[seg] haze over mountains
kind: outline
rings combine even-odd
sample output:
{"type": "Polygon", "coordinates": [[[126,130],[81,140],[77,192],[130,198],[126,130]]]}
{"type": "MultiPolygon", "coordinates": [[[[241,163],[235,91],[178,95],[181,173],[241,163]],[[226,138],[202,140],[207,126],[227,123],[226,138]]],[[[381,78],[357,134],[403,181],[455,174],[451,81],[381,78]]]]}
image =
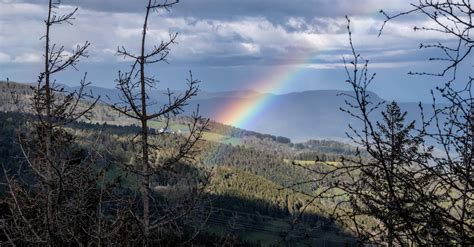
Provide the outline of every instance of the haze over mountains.
{"type": "MultiPolygon", "coordinates": [[[[345,132],[349,130],[348,124],[360,129],[362,127],[357,120],[340,110],[341,107],[347,108],[345,101],[349,98],[341,93],[352,94],[352,92],[335,90],[318,90],[314,91],[307,91],[278,95],[268,94],[264,95],[254,91],[203,92],[201,92],[189,101],[189,105],[185,109],[184,115],[191,115],[198,105],[200,106],[200,115],[219,121],[220,115],[238,102],[245,100],[254,100],[265,97],[266,104],[256,116],[249,120],[247,126],[236,126],[257,132],[288,137],[296,142],[312,139],[347,139],[345,132]]],[[[119,102],[118,90],[95,87],[90,87],[94,95],[103,95],[102,99],[111,103],[119,102]]],[[[401,109],[408,112],[407,120],[414,120],[418,123],[421,122],[419,103],[411,102],[400,103],[401,109]]],[[[158,107],[164,103],[167,98],[164,91],[153,91],[149,96],[157,103],[152,107],[158,107]]],[[[385,106],[381,106],[378,110],[371,113],[375,120],[382,120],[380,112],[385,106]]],[[[385,101],[374,93],[369,94],[373,103],[385,101]]],[[[432,111],[431,105],[423,104],[425,113],[428,117],[432,111]]],[[[179,94],[180,90],[173,93],[179,94]]]]}

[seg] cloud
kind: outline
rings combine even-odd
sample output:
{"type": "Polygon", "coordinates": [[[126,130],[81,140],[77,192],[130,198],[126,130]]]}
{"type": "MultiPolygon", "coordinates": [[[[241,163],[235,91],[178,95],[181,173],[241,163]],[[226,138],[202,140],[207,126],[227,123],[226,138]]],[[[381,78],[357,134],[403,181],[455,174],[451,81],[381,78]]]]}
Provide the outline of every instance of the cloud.
{"type": "MultiPolygon", "coordinates": [[[[262,0],[258,1],[250,0],[229,0],[225,1],[215,0],[202,0],[198,1],[188,0],[181,0],[177,6],[181,6],[182,12],[190,11],[193,9],[199,8],[201,13],[213,12],[215,10],[220,10],[227,9],[227,12],[232,13],[241,13],[247,15],[251,15],[255,13],[260,13],[264,10],[275,12],[287,12],[292,13],[296,11],[301,12],[308,12],[308,7],[311,7],[315,13],[323,13],[329,6],[349,8],[349,3],[353,0],[335,0],[330,3],[326,1],[316,0],[296,0],[292,1],[274,0],[262,0]],[[272,6],[271,11],[268,6],[272,6]],[[229,8],[229,6],[233,6],[233,8],[229,8]]],[[[94,10],[113,12],[140,12],[145,10],[146,1],[139,1],[117,0],[103,0],[99,1],[93,0],[82,0],[75,3],[82,7],[94,10]]],[[[44,4],[44,1],[39,0],[9,1],[4,0],[1,2],[26,2],[38,4],[44,4]]],[[[370,1],[365,0],[363,1],[357,0],[362,5],[366,5],[371,2],[375,3],[379,2],[374,0],[370,1]]],[[[62,4],[70,4],[70,1],[63,0],[62,4]]]]}
{"type": "MultiPolygon", "coordinates": [[[[286,24],[294,24],[295,19],[302,19],[308,22],[314,18],[343,17],[347,15],[352,17],[363,16],[377,18],[384,18],[378,11],[384,8],[393,11],[405,10],[409,7],[409,3],[405,0],[393,0],[389,1],[371,0],[294,0],[290,1],[284,0],[214,0],[181,0],[178,4],[171,8],[170,12],[164,10],[160,11],[160,15],[165,16],[217,20],[237,20],[249,17],[262,17],[275,24],[283,25],[286,24]]],[[[146,1],[114,0],[83,0],[79,1],[63,0],[62,4],[76,5],[84,9],[102,12],[117,13],[138,13],[143,14],[145,10],[146,1]]],[[[20,2],[45,5],[43,0],[24,0],[20,2]]]]}
{"type": "MultiPolygon", "coordinates": [[[[424,61],[408,61],[406,62],[387,62],[373,63],[369,63],[369,69],[388,69],[401,68],[408,67],[416,65],[421,65],[419,64],[426,62],[424,61]]],[[[302,67],[304,67],[310,69],[320,70],[323,69],[344,69],[346,65],[343,63],[319,63],[315,64],[307,64],[302,67]]]]}
{"type": "Polygon", "coordinates": [[[5,64],[9,63],[18,64],[23,64],[38,63],[42,61],[42,57],[40,54],[34,53],[25,53],[14,56],[11,55],[6,53],[0,52],[0,63],[5,64]]]}
{"type": "Polygon", "coordinates": [[[24,18],[28,18],[28,14],[29,15],[33,16],[39,14],[43,14],[45,9],[43,6],[37,4],[29,3],[22,3],[18,1],[17,1],[0,0],[0,5],[1,9],[0,12],[3,18],[14,17],[20,15],[24,16],[24,18]]]}
{"type": "Polygon", "coordinates": [[[42,59],[41,55],[34,53],[24,53],[26,54],[21,54],[15,57],[12,61],[12,62],[17,63],[38,63],[42,61],[42,59]]]}
{"type": "Polygon", "coordinates": [[[7,53],[0,52],[0,63],[7,63],[11,61],[11,59],[10,55],[6,54],[7,53]]]}
{"type": "MultiPolygon", "coordinates": [[[[269,64],[298,62],[298,57],[311,57],[311,54],[324,54],[334,50],[348,50],[348,42],[344,14],[351,13],[355,15],[352,19],[355,44],[362,50],[370,51],[390,47],[394,50],[402,50],[418,46],[418,39],[428,39],[423,34],[415,35],[406,22],[402,23],[395,22],[388,26],[382,42],[376,35],[381,22],[375,14],[380,7],[397,6],[403,1],[399,0],[384,4],[374,0],[336,0],[332,1],[312,0],[297,0],[293,1],[267,0],[256,1],[250,0],[229,1],[211,0],[193,1],[183,0],[172,11],[161,16],[153,15],[150,23],[148,44],[157,43],[168,38],[170,33],[179,32],[178,43],[173,48],[168,61],[179,64],[202,64],[228,66],[241,65],[247,63],[269,64]]],[[[82,7],[77,14],[73,26],[67,25],[55,26],[52,35],[53,42],[65,45],[66,49],[71,49],[79,42],[89,40],[92,44],[89,50],[90,57],[85,62],[123,61],[112,52],[119,46],[124,46],[131,51],[137,51],[141,32],[143,6],[134,1],[116,0],[95,1],[90,0],[72,1],[63,0],[57,14],[65,13],[76,8],[66,4],[77,4],[82,7]]],[[[0,7],[10,12],[8,17],[1,15],[0,20],[1,27],[0,34],[1,41],[0,48],[12,54],[30,54],[41,49],[42,45],[41,37],[43,29],[42,20],[46,12],[44,1],[32,0],[7,2],[2,0],[0,7]]],[[[371,59],[386,59],[394,56],[389,54],[385,55],[372,55],[371,59]]],[[[332,53],[320,58],[324,63],[332,53]]]]}
{"type": "MultiPolygon", "coordinates": [[[[418,50],[419,43],[431,42],[440,38],[439,34],[412,31],[415,24],[432,25],[432,23],[412,17],[402,18],[389,23],[381,37],[376,36],[384,18],[377,12],[383,8],[392,14],[410,7],[406,0],[381,1],[377,0],[224,0],[183,0],[170,11],[151,15],[147,44],[151,46],[169,38],[169,33],[178,32],[177,44],[171,47],[169,58],[170,65],[157,66],[157,77],[172,87],[182,80],[181,73],[192,69],[203,74],[199,78],[220,89],[237,88],[246,83],[251,89],[251,82],[243,82],[249,78],[264,75],[269,67],[295,65],[307,68],[308,73],[299,83],[306,85],[320,74],[328,75],[319,81],[334,79],[335,70],[343,72],[342,57],[350,54],[345,15],[350,15],[354,44],[363,57],[370,60],[371,68],[390,69],[406,74],[408,67],[415,67],[419,61],[438,54],[429,50],[418,50]],[[171,71],[169,76],[163,71],[171,71]]],[[[87,70],[92,80],[104,82],[111,86],[119,69],[127,69],[130,62],[116,55],[117,47],[122,46],[138,54],[145,1],[115,0],[62,0],[63,5],[56,10],[58,14],[73,10],[77,4],[79,8],[72,25],[60,25],[52,27],[51,42],[64,46],[67,51],[72,51],[77,43],[90,42],[89,57],[81,59],[79,69],[87,70]]],[[[0,59],[2,74],[12,78],[19,75],[24,81],[34,81],[41,68],[40,63],[44,40],[40,39],[44,32],[44,19],[47,11],[45,0],[0,0],[0,59]]],[[[75,70],[65,72],[66,81],[73,81],[75,70]]]]}

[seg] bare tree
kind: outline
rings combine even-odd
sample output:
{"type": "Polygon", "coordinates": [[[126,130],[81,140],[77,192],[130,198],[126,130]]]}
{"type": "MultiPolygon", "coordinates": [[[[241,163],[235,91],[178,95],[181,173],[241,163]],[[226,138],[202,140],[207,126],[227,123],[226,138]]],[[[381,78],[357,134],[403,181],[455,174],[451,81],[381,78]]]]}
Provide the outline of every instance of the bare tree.
{"type": "Polygon", "coordinates": [[[389,104],[383,115],[386,124],[377,122],[371,117],[385,102],[373,102],[367,90],[375,75],[368,74],[368,62],[355,52],[350,31],[348,28],[353,57],[346,67],[347,75],[354,94],[345,94],[347,107],[343,110],[363,123],[361,130],[351,126],[348,136],[368,153],[367,157],[359,154],[359,158],[355,160],[342,159],[342,166],[314,169],[315,180],[321,187],[315,198],[335,200],[337,204],[332,215],[352,229],[361,240],[400,246],[437,244],[442,245],[451,244],[465,246],[472,244],[474,240],[472,215],[474,207],[473,188],[473,140],[472,136],[473,120],[472,76],[465,78],[459,78],[461,66],[472,66],[472,54],[473,42],[471,37],[473,8],[470,0],[446,1],[421,0],[411,5],[412,9],[392,16],[381,10],[386,19],[380,31],[381,36],[387,23],[402,16],[420,14],[432,21],[434,25],[430,27],[414,27],[415,31],[433,32],[452,38],[447,41],[434,44],[421,44],[420,49],[440,49],[442,56],[430,58],[431,61],[445,62],[446,66],[439,72],[409,72],[413,75],[432,76],[438,77],[444,81],[444,85],[433,90],[433,115],[426,117],[421,106],[422,122],[416,128],[414,123],[404,123],[403,115],[395,104],[389,104]],[[427,143],[434,143],[443,151],[443,155],[433,155],[433,149],[427,143]],[[437,104],[441,100],[443,104],[437,104]]]}
{"type": "MultiPolygon", "coordinates": [[[[438,77],[443,82],[443,86],[437,87],[432,91],[434,115],[424,119],[422,131],[425,135],[425,139],[435,141],[442,149],[443,155],[433,158],[433,163],[425,167],[441,181],[437,193],[440,198],[433,207],[432,213],[438,221],[439,226],[433,230],[432,234],[461,245],[474,244],[474,225],[472,219],[474,207],[474,172],[473,168],[474,154],[474,146],[471,138],[473,125],[472,116],[472,107],[474,99],[472,93],[473,76],[468,74],[466,78],[461,77],[459,71],[467,69],[467,73],[472,72],[472,50],[474,46],[472,35],[474,10],[470,0],[453,0],[435,1],[421,0],[413,5],[411,10],[393,15],[382,12],[386,18],[384,25],[394,19],[409,15],[422,15],[432,22],[434,27],[415,26],[413,30],[437,33],[441,36],[448,36],[449,40],[432,44],[421,44],[420,48],[429,49],[436,49],[441,51],[442,56],[430,58],[429,61],[440,61],[445,63],[445,67],[439,72],[411,72],[416,75],[425,75],[438,77]],[[427,126],[435,126],[436,131],[427,130],[427,126]],[[446,105],[439,107],[436,103],[440,101],[446,105]]],[[[380,33],[382,33],[384,26],[382,26],[380,33]]]]}
{"type": "Polygon", "coordinates": [[[404,246],[417,242],[424,225],[415,223],[429,214],[420,208],[420,205],[435,198],[426,192],[430,185],[430,174],[424,171],[424,167],[431,155],[431,148],[424,148],[422,136],[416,131],[414,122],[405,123],[406,112],[402,112],[396,102],[374,102],[368,91],[369,86],[373,81],[376,75],[368,73],[368,61],[364,60],[355,50],[352,41],[352,37],[348,19],[349,42],[352,49],[352,59],[348,61],[344,60],[349,83],[353,89],[353,93],[342,93],[346,98],[346,108],[341,109],[362,123],[362,129],[357,129],[349,125],[350,131],[347,135],[358,147],[363,149],[365,153],[359,152],[355,158],[341,158],[340,164],[334,166],[321,163],[315,168],[301,166],[314,174],[314,179],[302,182],[317,184],[318,192],[312,196],[315,202],[330,200],[335,205],[330,215],[334,219],[344,225],[354,233],[362,243],[385,243],[389,246],[404,246]],[[375,121],[373,115],[378,113],[381,107],[386,108],[381,112],[383,121],[375,121]]]}
{"type": "Polygon", "coordinates": [[[66,53],[64,47],[51,43],[51,30],[55,25],[70,24],[78,8],[66,14],[57,13],[60,1],[48,0],[47,16],[45,20],[44,51],[44,68],[38,79],[36,87],[32,87],[33,93],[31,108],[28,112],[33,115],[19,136],[19,141],[26,165],[18,174],[11,173],[4,167],[8,195],[1,201],[7,206],[9,214],[2,217],[4,221],[2,232],[9,244],[32,245],[85,245],[91,243],[101,244],[103,239],[113,239],[112,235],[117,233],[110,226],[118,226],[118,221],[106,220],[102,208],[111,197],[108,193],[108,185],[103,181],[105,169],[98,169],[95,164],[98,153],[77,147],[74,136],[68,132],[67,125],[82,118],[87,118],[99,99],[94,98],[85,91],[87,84],[86,75],[81,79],[79,89],[73,92],[66,92],[54,79],[55,75],[70,68],[75,68],[80,59],[87,56],[87,49],[91,43],[86,41],[83,45],[79,45],[71,53],[66,53]],[[89,98],[89,103],[82,102],[89,98]]]}
{"type": "Polygon", "coordinates": [[[426,116],[423,107],[420,103],[421,123],[406,123],[403,114],[396,103],[388,104],[383,114],[383,122],[374,121],[373,116],[386,102],[374,102],[367,91],[376,74],[368,74],[368,62],[355,52],[350,29],[348,25],[352,55],[352,59],[346,63],[347,81],[352,87],[353,93],[345,94],[347,107],[342,110],[360,121],[363,127],[359,130],[351,126],[348,135],[367,155],[358,154],[358,159],[342,159],[340,166],[323,166],[316,169],[306,168],[315,174],[315,179],[307,182],[317,183],[320,187],[314,198],[335,201],[336,205],[331,215],[352,230],[362,242],[386,243],[390,246],[433,245],[453,245],[467,246],[474,242],[474,227],[472,219],[474,206],[473,189],[473,144],[472,137],[473,119],[472,74],[466,78],[460,78],[460,71],[463,66],[472,67],[472,20],[473,10],[470,0],[450,1],[421,0],[411,5],[413,9],[392,16],[381,10],[386,19],[380,31],[381,35],[386,24],[396,18],[408,15],[422,14],[435,24],[430,27],[414,27],[416,31],[434,32],[449,37],[448,41],[431,44],[423,44],[419,47],[426,49],[440,49],[442,56],[429,59],[433,61],[445,62],[446,66],[439,72],[409,72],[414,75],[435,76],[444,81],[443,86],[432,89],[433,101],[433,115],[426,116]],[[429,143],[433,143],[443,151],[443,155],[436,155],[429,143]],[[441,100],[443,104],[436,104],[441,100]]]}
{"type": "MultiPolygon", "coordinates": [[[[147,52],[147,34],[152,13],[167,10],[179,1],[158,3],[154,0],[147,0],[139,53],[135,54],[123,47],[118,48],[117,55],[134,61],[129,71],[124,73],[120,72],[117,81],[117,87],[121,93],[121,103],[112,105],[113,109],[126,116],[139,122],[141,129],[138,142],[139,149],[135,165],[128,166],[128,170],[137,175],[141,194],[142,211],[140,216],[136,216],[139,222],[142,234],[140,237],[146,246],[158,238],[152,235],[152,231],[156,232],[159,228],[167,225],[189,213],[196,200],[187,201],[186,206],[169,214],[158,216],[160,210],[155,209],[157,202],[151,203],[150,200],[154,200],[152,193],[152,182],[165,172],[164,171],[173,167],[182,160],[192,158],[195,151],[194,146],[201,137],[202,132],[206,127],[207,121],[200,117],[197,110],[192,117],[193,121],[189,126],[189,135],[178,144],[177,152],[167,159],[157,163],[152,162],[151,158],[155,150],[160,150],[159,145],[153,144],[153,134],[167,135],[166,131],[162,133],[150,133],[150,121],[160,121],[165,123],[164,130],[168,129],[170,118],[182,112],[189,99],[197,94],[199,81],[193,79],[192,73],[187,81],[187,89],[181,94],[176,95],[168,89],[166,96],[168,103],[158,107],[156,111],[150,113],[150,107],[157,104],[149,99],[148,91],[156,85],[157,81],[153,76],[149,76],[147,72],[147,66],[161,62],[166,62],[170,50],[170,46],[176,42],[177,34],[170,34],[169,40],[154,46],[147,52]]],[[[177,139],[182,138],[177,135],[177,139]]]]}
{"type": "Polygon", "coordinates": [[[403,246],[415,243],[422,244],[420,238],[425,227],[419,220],[428,216],[429,211],[425,211],[419,206],[437,199],[430,188],[433,176],[424,169],[431,156],[432,147],[425,147],[422,133],[415,131],[415,121],[406,123],[405,118],[407,113],[401,111],[397,103],[373,102],[367,89],[376,75],[368,73],[368,62],[356,53],[352,41],[350,28],[348,24],[349,40],[352,51],[353,59],[346,64],[347,82],[352,86],[353,94],[342,94],[347,97],[346,103],[347,107],[340,109],[362,122],[363,129],[358,130],[351,126],[348,137],[369,155],[363,158],[359,152],[358,159],[342,159],[342,166],[330,169],[325,175],[329,174],[336,181],[331,189],[336,188],[343,191],[347,195],[345,200],[339,200],[341,208],[336,208],[335,217],[345,222],[350,222],[349,225],[363,241],[379,243],[384,242],[391,246],[398,245],[403,246]],[[375,121],[373,116],[384,104],[386,109],[381,112],[384,121],[375,121]],[[371,224],[367,224],[364,220],[370,221],[376,219],[371,224]]]}

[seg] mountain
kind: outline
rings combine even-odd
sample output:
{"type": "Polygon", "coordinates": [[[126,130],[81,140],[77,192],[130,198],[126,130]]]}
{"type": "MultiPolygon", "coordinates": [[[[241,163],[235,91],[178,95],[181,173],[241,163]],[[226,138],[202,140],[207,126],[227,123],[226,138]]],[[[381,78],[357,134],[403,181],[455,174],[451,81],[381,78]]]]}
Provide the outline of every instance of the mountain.
{"type": "MultiPolygon", "coordinates": [[[[321,166],[325,164],[330,166],[337,165],[341,155],[349,158],[357,153],[356,148],[339,142],[315,140],[302,143],[290,143],[287,139],[229,127],[212,121],[208,130],[203,135],[203,139],[195,145],[198,151],[192,158],[193,165],[212,170],[213,175],[209,183],[212,188],[207,195],[212,203],[213,212],[205,215],[208,219],[201,238],[206,239],[214,238],[221,239],[232,232],[236,242],[243,242],[241,246],[248,246],[261,244],[265,246],[280,240],[285,233],[287,241],[295,246],[356,246],[355,238],[345,229],[336,224],[327,216],[334,205],[325,203],[305,205],[311,200],[306,196],[314,191],[314,183],[301,184],[294,188],[305,193],[299,193],[286,188],[297,181],[308,181],[316,179],[305,167],[321,166]],[[298,223],[294,224],[295,215],[304,212],[298,223]]],[[[310,135],[332,135],[337,138],[338,131],[344,131],[346,123],[355,122],[336,108],[344,104],[344,97],[336,96],[344,91],[311,91],[281,95],[263,95],[250,91],[239,92],[203,93],[192,100],[186,110],[188,114],[197,104],[201,104],[202,114],[211,117],[242,99],[253,100],[265,97],[268,107],[263,109],[252,124],[256,128],[263,128],[264,132],[293,137],[299,135],[306,139],[310,135]]],[[[124,189],[130,190],[137,182],[134,177],[128,175],[121,164],[132,164],[135,151],[131,140],[139,130],[124,119],[119,117],[106,105],[98,104],[94,110],[96,114],[93,123],[80,121],[68,125],[71,133],[76,133],[76,142],[83,149],[106,154],[97,160],[95,164],[110,164],[111,169],[106,176],[123,180],[124,189]],[[109,125],[110,118],[123,126],[109,125]],[[108,124],[97,124],[103,120],[108,124]]],[[[7,108],[10,90],[0,82],[0,163],[9,165],[7,171],[18,171],[21,164],[21,151],[15,140],[19,129],[26,129],[25,119],[29,116],[7,108]]],[[[200,174],[185,163],[177,165],[178,169],[173,169],[174,177],[166,175],[154,182],[169,191],[156,191],[169,197],[184,179],[190,180],[200,174]]],[[[173,132],[165,132],[160,138],[156,139],[157,145],[163,148],[159,150],[158,157],[166,157],[173,151],[173,145],[183,137],[173,132]]],[[[17,94],[21,102],[30,103],[31,89],[23,84],[12,84],[12,88],[17,94]]],[[[96,95],[109,94],[110,100],[118,99],[116,90],[91,87],[90,90],[96,95]]],[[[184,117],[173,119],[169,127],[174,131],[181,129],[188,123],[184,117]]],[[[376,102],[383,100],[371,93],[371,98],[376,102]]],[[[150,96],[159,95],[162,91],[151,92],[150,96]]],[[[405,107],[416,107],[414,103],[407,103],[405,107]]],[[[152,128],[159,128],[159,122],[154,122],[152,128]]]]}
{"type": "MultiPolygon", "coordinates": [[[[245,126],[236,126],[249,130],[272,135],[289,137],[293,142],[300,142],[312,139],[328,139],[343,140],[347,139],[346,133],[349,124],[358,130],[362,128],[361,122],[340,110],[347,107],[345,101],[350,99],[342,94],[353,95],[351,91],[331,90],[316,90],[277,95],[271,94],[263,94],[253,91],[201,92],[189,101],[189,105],[184,108],[184,114],[189,115],[193,113],[199,104],[200,114],[211,119],[219,121],[222,114],[232,109],[233,105],[246,101],[257,102],[264,98],[264,106],[252,119],[248,119],[249,124],[245,126]]],[[[96,96],[102,96],[102,101],[109,103],[116,103],[120,101],[118,90],[98,87],[87,88],[96,96]]],[[[415,120],[417,124],[421,122],[421,116],[418,103],[410,102],[401,102],[399,107],[408,112],[407,121],[415,120]]],[[[167,101],[166,91],[154,90],[149,95],[154,104],[151,108],[158,107],[167,101]]],[[[382,117],[380,111],[384,109],[383,105],[372,113],[373,120],[380,121],[382,117]]],[[[375,104],[384,100],[374,93],[369,93],[370,99],[375,104]]],[[[432,105],[423,104],[425,116],[430,116],[432,112],[432,105]]],[[[171,92],[176,96],[184,93],[178,90],[171,92]]],[[[65,87],[68,91],[76,89],[65,87]]],[[[235,123],[225,123],[231,125],[235,123]]]]}
{"type": "MultiPolygon", "coordinates": [[[[259,112],[255,118],[250,120],[250,124],[244,127],[251,130],[268,134],[285,136],[290,138],[295,141],[301,141],[313,138],[339,138],[344,137],[345,126],[352,121],[348,115],[341,112],[338,108],[344,105],[344,98],[336,96],[342,91],[327,91],[310,91],[280,95],[267,95],[265,100],[269,103],[259,112]]],[[[219,114],[222,110],[218,106],[231,106],[244,99],[236,96],[228,97],[217,97],[192,101],[187,109],[189,111],[194,108],[199,104],[202,114],[207,117],[218,119],[219,114]]],[[[262,97],[262,95],[256,95],[252,100],[262,97]]]]}
{"type": "MultiPolygon", "coordinates": [[[[199,95],[189,101],[189,105],[184,109],[186,114],[191,114],[200,105],[200,115],[219,121],[219,116],[233,105],[243,101],[258,101],[265,97],[265,105],[257,115],[250,122],[247,126],[238,126],[249,130],[279,136],[289,137],[293,141],[303,141],[311,139],[345,139],[349,124],[356,128],[362,128],[361,122],[344,112],[340,108],[347,108],[345,101],[350,99],[342,94],[352,94],[352,92],[336,90],[316,90],[277,95],[269,94],[263,94],[253,91],[204,92],[200,92],[199,95]]],[[[410,102],[402,102],[399,107],[408,112],[407,120],[421,122],[418,103],[410,102]]],[[[104,89],[94,87],[90,88],[96,95],[107,94],[113,102],[117,102],[118,91],[114,89],[104,89]]],[[[165,102],[164,91],[154,91],[149,95],[158,105],[165,102]]],[[[381,120],[380,111],[384,109],[383,105],[371,115],[376,122],[381,120]]],[[[370,100],[375,103],[385,101],[374,93],[370,93],[370,100]]],[[[432,111],[430,105],[424,105],[425,114],[429,115],[432,111]]],[[[176,96],[183,93],[180,91],[173,91],[176,96]]],[[[234,123],[225,123],[231,125],[234,123]]]]}

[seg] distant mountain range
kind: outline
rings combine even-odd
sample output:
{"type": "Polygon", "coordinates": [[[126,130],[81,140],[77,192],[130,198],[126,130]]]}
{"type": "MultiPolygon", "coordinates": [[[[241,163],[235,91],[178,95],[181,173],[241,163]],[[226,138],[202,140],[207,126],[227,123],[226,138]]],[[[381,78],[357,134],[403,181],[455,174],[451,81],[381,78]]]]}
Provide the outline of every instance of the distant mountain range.
{"type": "MultiPolygon", "coordinates": [[[[199,103],[201,116],[219,120],[219,115],[226,111],[226,108],[243,100],[257,100],[265,96],[268,104],[251,120],[249,126],[238,126],[250,130],[280,136],[288,137],[297,142],[312,139],[334,139],[341,140],[346,139],[346,132],[349,124],[356,128],[362,128],[361,123],[357,120],[340,110],[341,107],[346,107],[345,102],[348,98],[339,94],[344,93],[350,94],[353,92],[334,90],[319,90],[315,91],[296,92],[282,95],[263,94],[252,91],[206,92],[201,92],[189,102],[184,114],[191,114],[199,103]]],[[[111,103],[119,101],[118,90],[95,87],[89,88],[96,95],[103,95],[102,99],[111,103]]],[[[408,112],[407,120],[414,120],[418,123],[421,122],[420,110],[417,103],[400,103],[401,109],[408,112]]],[[[149,94],[151,100],[157,103],[154,108],[165,102],[166,98],[163,91],[154,91],[149,94]]],[[[371,102],[376,103],[384,100],[374,93],[370,93],[371,102]]],[[[381,120],[380,112],[384,107],[383,105],[380,110],[372,113],[374,120],[381,120]]],[[[432,111],[430,105],[424,105],[425,113],[428,117],[432,111]]],[[[175,91],[174,93],[178,95],[183,92],[175,91]]]]}

